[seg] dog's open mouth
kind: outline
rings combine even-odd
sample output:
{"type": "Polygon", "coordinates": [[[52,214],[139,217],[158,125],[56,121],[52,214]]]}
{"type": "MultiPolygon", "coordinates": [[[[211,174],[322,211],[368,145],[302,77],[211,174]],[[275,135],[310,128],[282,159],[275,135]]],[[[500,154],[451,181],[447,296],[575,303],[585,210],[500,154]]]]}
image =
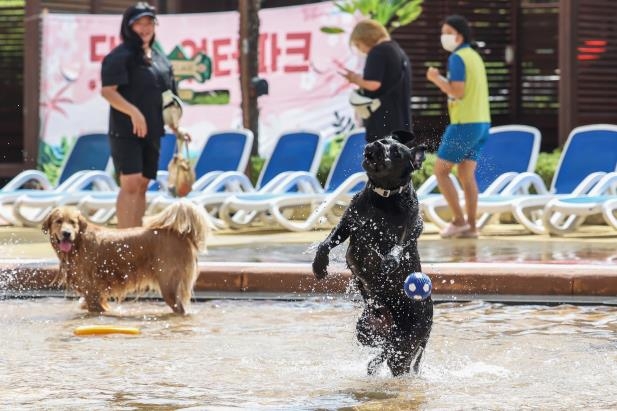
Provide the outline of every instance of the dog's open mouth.
{"type": "Polygon", "coordinates": [[[73,242],[71,240],[67,239],[59,239],[58,241],[57,239],[58,246],[60,250],[61,251],[67,253],[71,251],[73,244],[73,242]]]}

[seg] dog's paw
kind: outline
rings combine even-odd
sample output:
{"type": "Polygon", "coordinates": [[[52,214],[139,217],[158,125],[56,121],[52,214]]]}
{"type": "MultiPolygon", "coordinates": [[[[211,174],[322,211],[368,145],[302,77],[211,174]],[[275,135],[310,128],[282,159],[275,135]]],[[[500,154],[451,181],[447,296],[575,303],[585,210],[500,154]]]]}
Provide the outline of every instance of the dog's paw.
{"type": "Polygon", "coordinates": [[[317,280],[321,280],[325,278],[328,274],[327,269],[327,265],[323,266],[321,265],[316,265],[314,262],[313,267],[313,273],[315,277],[317,280]]]}
{"type": "Polygon", "coordinates": [[[329,264],[329,258],[327,254],[321,253],[317,253],[314,259],[312,266],[313,273],[316,279],[320,280],[324,278],[328,275],[327,268],[329,264]]]}

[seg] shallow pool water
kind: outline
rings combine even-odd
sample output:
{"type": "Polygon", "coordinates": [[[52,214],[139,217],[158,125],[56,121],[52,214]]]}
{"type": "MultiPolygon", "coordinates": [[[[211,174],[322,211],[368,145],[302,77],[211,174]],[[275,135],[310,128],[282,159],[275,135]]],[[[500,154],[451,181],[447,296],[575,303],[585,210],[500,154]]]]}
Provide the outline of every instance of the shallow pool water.
{"type": "MultiPolygon", "coordinates": [[[[467,240],[439,240],[422,240],[418,242],[419,252],[423,263],[478,262],[558,263],[577,264],[617,264],[617,250],[614,243],[589,241],[571,242],[547,241],[496,241],[489,239],[467,240]]],[[[315,244],[303,244],[265,243],[245,245],[217,247],[211,247],[207,255],[202,256],[203,261],[271,262],[312,262],[315,252],[315,244]]],[[[331,256],[334,261],[344,262],[347,245],[343,244],[333,250],[331,256]]]]}
{"type": "Polygon", "coordinates": [[[436,304],[435,323],[420,375],[392,379],[385,370],[377,377],[366,377],[365,368],[373,352],[356,344],[353,329],[361,307],[346,298],[285,301],[216,300],[192,304],[192,315],[181,317],[170,315],[162,302],[154,300],[127,301],[106,316],[90,316],[79,310],[75,299],[40,298],[0,300],[0,409],[91,410],[245,409],[250,410],[375,409],[611,409],[617,408],[617,307],[602,306],[514,306],[477,302],[436,304]],[[72,332],[76,326],[100,323],[139,327],[143,334],[136,336],[75,337],[72,332]]]}
{"type": "MultiPolygon", "coordinates": [[[[582,238],[577,240],[535,236],[514,236],[507,238],[496,236],[483,236],[478,239],[441,239],[428,235],[419,239],[418,246],[423,263],[495,262],[514,263],[546,263],[612,265],[617,263],[617,250],[614,242],[609,238],[582,238]]],[[[242,241],[236,244],[237,236],[233,235],[229,237],[224,234],[208,245],[209,252],[200,256],[201,261],[232,262],[291,262],[308,263],[312,261],[316,245],[327,236],[327,232],[309,233],[284,233],[289,236],[289,241],[281,240],[279,234],[266,235],[262,238],[256,235],[249,235],[242,241]],[[278,236],[276,240],[271,236],[278,236]]],[[[26,229],[17,230],[13,232],[0,232],[0,257],[4,260],[57,259],[45,236],[38,230],[26,229]]],[[[331,256],[332,260],[344,263],[347,243],[332,250],[331,256]]]]}

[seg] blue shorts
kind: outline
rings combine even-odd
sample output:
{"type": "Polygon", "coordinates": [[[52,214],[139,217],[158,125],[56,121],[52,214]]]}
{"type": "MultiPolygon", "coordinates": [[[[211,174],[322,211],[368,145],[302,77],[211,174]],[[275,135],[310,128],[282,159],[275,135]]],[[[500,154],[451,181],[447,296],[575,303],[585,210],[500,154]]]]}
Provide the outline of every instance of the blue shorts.
{"type": "Polygon", "coordinates": [[[437,154],[438,158],[457,164],[465,160],[471,160],[476,161],[479,153],[489,135],[490,123],[467,123],[465,124],[452,124],[447,126],[441,141],[437,154]]]}

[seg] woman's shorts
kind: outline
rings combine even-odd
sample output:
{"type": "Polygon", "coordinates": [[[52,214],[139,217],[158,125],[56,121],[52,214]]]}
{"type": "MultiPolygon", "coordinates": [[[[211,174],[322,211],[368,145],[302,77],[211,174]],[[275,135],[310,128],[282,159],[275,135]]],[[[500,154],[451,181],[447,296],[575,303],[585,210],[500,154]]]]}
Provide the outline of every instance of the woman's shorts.
{"type": "Polygon", "coordinates": [[[442,138],[437,154],[438,158],[457,164],[465,160],[471,160],[476,161],[479,153],[489,135],[490,123],[467,123],[465,124],[452,124],[447,127],[442,138]]]}
{"type": "Polygon", "coordinates": [[[124,175],[141,173],[140,174],[149,179],[156,179],[158,167],[160,148],[160,139],[146,138],[138,138],[134,136],[126,137],[114,135],[110,135],[110,145],[112,158],[116,172],[124,175]]]}

